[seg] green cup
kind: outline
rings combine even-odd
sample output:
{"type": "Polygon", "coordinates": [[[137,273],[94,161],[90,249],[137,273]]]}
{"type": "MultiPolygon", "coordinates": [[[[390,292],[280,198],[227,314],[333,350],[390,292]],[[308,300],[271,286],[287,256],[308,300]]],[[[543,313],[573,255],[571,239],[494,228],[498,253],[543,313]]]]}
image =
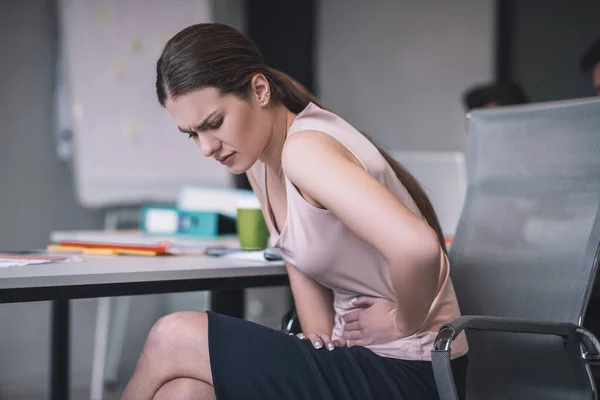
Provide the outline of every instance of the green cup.
{"type": "Polygon", "coordinates": [[[260,207],[256,201],[256,203],[244,202],[243,204],[239,204],[237,211],[237,231],[240,247],[245,250],[261,250],[268,247],[269,233],[265,220],[260,207]]]}

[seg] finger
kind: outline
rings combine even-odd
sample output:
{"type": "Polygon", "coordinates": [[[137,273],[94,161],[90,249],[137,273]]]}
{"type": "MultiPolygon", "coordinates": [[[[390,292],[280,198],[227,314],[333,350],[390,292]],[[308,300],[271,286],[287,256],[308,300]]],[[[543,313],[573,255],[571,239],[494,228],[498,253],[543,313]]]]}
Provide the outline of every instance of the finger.
{"type": "Polygon", "coordinates": [[[356,311],[352,311],[345,315],[344,318],[343,318],[346,323],[347,324],[351,322],[354,322],[359,320],[359,315],[362,310],[354,310],[356,311]]]}
{"type": "Polygon", "coordinates": [[[325,347],[330,351],[331,351],[335,349],[335,345],[332,340],[330,335],[328,334],[321,334],[319,335],[325,347]]]}
{"type": "Polygon", "coordinates": [[[308,335],[308,339],[310,340],[313,345],[315,349],[319,349],[323,347],[323,343],[322,340],[318,334],[314,333],[309,333],[308,335]]]}
{"type": "Polygon", "coordinates": [[[342,336],[343,339],[352,340],[357,340],[362,339],[364,338],[363,334],[359,331],[344,331],[343,335],[342,336]]]}
{"type": "Polygon", "coordinates": [[[354,341],[352,340],[348,340],[347,343],[347,347],[362,346],[362,347],[366,346],[366,342],[363,340],[358,340],[354,341]]]}
{"type": "Polygon", "coordinates": [[[304,333],[298,333],[296,336],[300,339],[304,341],[307,340],[308,340],[304,333]]]}
{"type": "Polygon", "coordinates": [[[351,302],[352,305],[358,307],[369,307],[376,303],[378,300],[378,298],[367,296],[359,296],[352,299],[351,302]]]}
{"type": "Polygon", "coordinates": [[[334,340],[334,343],[336,347],[345,347],[347,346],[347,342],[346,339],[341,338],[337,338],[339,339],[334,340]]]}
{"type": "Polygon", "coordinates": [[[356,322],[351,322],[346,324],[344,327],[344,331],[351,331],[360,330],[360,322],[358,321],[354,321],[356,322]]]}

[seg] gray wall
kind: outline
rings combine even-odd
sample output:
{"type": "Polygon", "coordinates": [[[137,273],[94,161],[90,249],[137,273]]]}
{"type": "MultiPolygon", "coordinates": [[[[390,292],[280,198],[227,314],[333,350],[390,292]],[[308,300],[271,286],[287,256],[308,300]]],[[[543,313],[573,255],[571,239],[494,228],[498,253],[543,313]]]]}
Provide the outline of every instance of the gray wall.
{"type": "Polygon", "coordinates": [[[514,78],[521,83],[534,101],[544,101],[593,96],[597,95],[592,86],[591,73],[584,74],[579,71],[579,59],[587,47],[600,37],[600,2],[596,0],[522,0],[517,2],[514,30],[514,63],[513,70],[514,78]]]}
{"type": "Polygon", "coordinates": [[[0,247],[6,249],[45,246],[51,230],[80,228],[98,226],[101,222],[101,213],[84,210],[78,205],[73,190],[71,172],[68,165],[58,162],[54,149],[53,124],[53,97],[54,73],[53,61],[56,53],[55,28],[52,18],[53,10],[49,0],[3,0],[0,7],[0,42],[2,58],[0,65],[0,77],[2,84],[0,95],[0,205],[0,247]]]}
{"type": "MultiPolygon", "coordinates": [[[[2,60],[0,64],[0,175],[0,249],[40,248],[47,244],[50,231],[54,229],[92,228],[101,226],[101,213],[86,211],[79,206],[74,195],[69,167],[60,163],[55,156],[52,126],[55,41],[55,29],[52,18],[53,10],[49,0],[3,0],[0,6],[0,52],[2,60]]],[[[26,391],[44,391],[47,382],[48,364],[49,303],[44,303],[0,305],[0,398],[13,398],[14,394],[26,391]]],[[[81,324],[89,326],[93,317],[89,312],[81,312],[83,303],[74,304],[74,313],[81,324]]],[[[85,365],[80,349],[75,346],[74,368],[85,365]]],[[[76,333],[77,340],[84,337],[76,333]]]]}
{"type": "Polygon", "coordinates": [[[378,143],[392,150],[465,150],[465,119],[460,98],[463,90],[471,84],[491,79],[493,71],[494,0],[424,0],[419,2],[410,0],[323,0],[319,2],[317,79],[318,95],[327,106],[373,137],[378,143]]]}

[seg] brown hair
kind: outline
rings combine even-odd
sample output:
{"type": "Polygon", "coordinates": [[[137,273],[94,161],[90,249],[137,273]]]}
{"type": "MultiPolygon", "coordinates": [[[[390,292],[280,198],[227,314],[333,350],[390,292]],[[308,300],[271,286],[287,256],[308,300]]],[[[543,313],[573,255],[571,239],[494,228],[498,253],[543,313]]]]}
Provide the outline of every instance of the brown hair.
{"type": "MultiPolygon", "coordinates": [[[[228,26],[214,23],[205,23],[187,27],[168,41],[157,63],[157,72],[156,89],[159,102],[164,106],[167,98],[179,96],[204,87],[214,87],[224,94],[232,94],[244,99],[249,99],[251,94],[251,78],[257,74],[264,74],[270,85],[272,101],[282,104],[294,114],[298,114],[311,102],[324,108],[313,95],[299,83],[281,71],[268,67],[264,62],[258,48],[238,31],[228,26]]],[[[395,172],[398,178],[406,188],[429,225],[435,230],[442,249],[446,252],[445,240],[436,214],[427,196],[417,180],[400,164],[384,151],[377,147],[382,155],[395,172]]]]}

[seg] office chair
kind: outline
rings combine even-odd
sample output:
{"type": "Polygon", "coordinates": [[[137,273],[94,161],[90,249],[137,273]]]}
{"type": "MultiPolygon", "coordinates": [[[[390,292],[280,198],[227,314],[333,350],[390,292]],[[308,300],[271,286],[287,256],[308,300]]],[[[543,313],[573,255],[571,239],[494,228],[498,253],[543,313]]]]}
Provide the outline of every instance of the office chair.
{"type": "Polygon", "coordinates": [[[450,368],[451,341],[465,329],[470,347],[466,399],[542,399],[547,400],[596,399],[596,390],[589,366],[599,360],[600,343],[582,324],[593,288],[599,261],[600,229],[600,99],[579,100],[476,111],[471,114],[469,124],[468,181],[466,200],[450,252],[451,274],[463,317],[449,323],[440,330],[432,355],[435,377],[442,400],[458,399],[450,368]]]}

